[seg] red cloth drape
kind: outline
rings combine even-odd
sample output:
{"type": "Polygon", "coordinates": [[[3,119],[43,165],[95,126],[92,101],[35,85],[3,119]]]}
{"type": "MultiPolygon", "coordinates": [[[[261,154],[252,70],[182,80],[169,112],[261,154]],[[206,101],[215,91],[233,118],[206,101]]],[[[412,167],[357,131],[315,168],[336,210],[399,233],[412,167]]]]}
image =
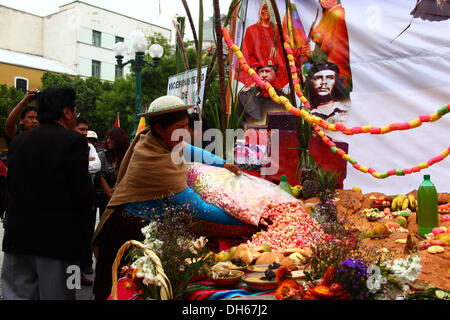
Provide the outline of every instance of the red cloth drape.
{"type": "MultiPolygon", "coordinates": [[[[278,36],[278,28],[275,28],[276,36],[276,46],[274,41],[275,37],[274,30],[271,26],[267,27],[263,26],[259,23],[257,23],[248,27],[245,33],[242,46],[242,53],[248,65],[256,70],[256,65],[262,61],[272,60],[272,64],[278,65],[278,71],[276,80],[271,84],[277,88],[282,88],[289,82],[288,78],[283,55],[282,43],[278,36]]],[[[254,82],[248,74],[248,73],[241,70],[239,77],[239,81],[249,86],[254,82]]],[[[238,65],[236,65],[236,72],[238,69],[238,65]]]]}

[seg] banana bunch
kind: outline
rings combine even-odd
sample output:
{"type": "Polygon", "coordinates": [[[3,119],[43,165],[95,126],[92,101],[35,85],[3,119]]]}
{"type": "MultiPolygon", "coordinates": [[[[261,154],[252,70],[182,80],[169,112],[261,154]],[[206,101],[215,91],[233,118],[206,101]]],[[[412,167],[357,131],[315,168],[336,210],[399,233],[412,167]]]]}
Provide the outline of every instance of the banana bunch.
{"type": "Polygon", "coordinates": [[[416,209],[418,205],[417,199],[411,194],[407,195],[404,195],[400,194],[393,198],[393,199],[391,203],[391,210],[392,212],[401,210],[405,210],[409,208],[412,211],[416,211],[416,209]]]}

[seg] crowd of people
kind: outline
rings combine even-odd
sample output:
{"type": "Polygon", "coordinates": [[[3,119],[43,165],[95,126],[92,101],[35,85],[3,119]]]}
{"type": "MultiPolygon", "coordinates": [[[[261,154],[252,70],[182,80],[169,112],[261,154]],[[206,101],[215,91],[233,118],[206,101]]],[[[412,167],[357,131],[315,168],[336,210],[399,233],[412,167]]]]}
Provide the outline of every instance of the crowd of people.
{"type": "Polygon", "coordinates": [[[98,150],[98,135],[89,128],[88,120],[79,115],[76,106],[76,94],[73,88],[65,86],[48,87],[45,91],[30,90],[23,99],[12,111],[5,125],[8,147],[6,202],[3,245],[4,256],[1,278],[4,300],[28,299],[75,299],[75,288],[68,285],[70,267],[77,266],[81,272],[81,285],[93,285],[94,299],[107,300],[111,289],[111,267],[118,249],[125,241],[142,237],[139,229],[152,218],[152,214],[158,214],[170,203],[177,210],[188,205],[192,214],[198,218],[215,223],[245,227],[244,223],[232,217],[221,209],[203,202],[199,196],[187,186],[186,179],[187,168],[185,162],[175,163],[171,157],[175,146],[181,146],[180,155],[186,159],[200,159],[204,162],[225,168],[236,174],[240,174],[240,168],[208,152],[184,142],[182,138],[172,142],[172,132],[177,129],[193,132],[196,115],[187,113],[194,106],[184,104],[182,100],[173,96],[164,96],[154,100],[145,116],[149,119],[150,125],[136,135],[131,144],[126,132],[121,127],[113,127],[106,132],[104,150],[98,150]],[[94,275],[94,281],[89,279],[88,274],[94,275]],[[99,224],[95,224],[99,211],[99,224]],[[37,106],[31,107],[32,102],[36,102],[37,106]],[[16,127],[20,117],[20,128],[16,127]]]}

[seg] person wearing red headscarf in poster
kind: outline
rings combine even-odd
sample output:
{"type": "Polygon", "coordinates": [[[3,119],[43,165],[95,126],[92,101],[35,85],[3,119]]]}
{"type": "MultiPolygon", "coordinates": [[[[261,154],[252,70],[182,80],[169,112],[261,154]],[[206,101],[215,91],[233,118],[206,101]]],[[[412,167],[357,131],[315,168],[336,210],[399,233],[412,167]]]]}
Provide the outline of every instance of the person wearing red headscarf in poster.
{"type": "Polygon", "coordinates": [[[349,41],[345,18],[345,11],[341,4],[341,0],[318,0],[323,9],[323,13],[321,19],[318,24],[314,29],[312,35],[312,41],[316,43],[316,47],[313,54],[319,49],[327,55],[327,60],[334,63],[338,66],[340,71],[339,76],[344,79],[344,83],[349,92],[352,90],[352,80],[349,57],[349,41]]]}
{"type": "MultiPolygon", "coordinates": [[[[279,37],[278,29],[273,17],[273,11],[269,0],[262,0],[260,4],[259,13],[259,19],[257,23],[248,27],[244,35],[242,47],[242,53],[247,62],[250,67],[256,70],[255,66],[261,61],[269,59],[280,68],[276,78],[273,83],[273,86],[277,88],[282,88],[289,82],[285,65],[282,46],[283,42],[279,37]]],[[[239,82],[243,83],[247,87],[251,86],[254,82],[248,74],[247,72],[241,70],[239,73],[239,82]]],[[[238,70],[239,66],[237,63],[236,67],[236,71],[238,70]]]]}

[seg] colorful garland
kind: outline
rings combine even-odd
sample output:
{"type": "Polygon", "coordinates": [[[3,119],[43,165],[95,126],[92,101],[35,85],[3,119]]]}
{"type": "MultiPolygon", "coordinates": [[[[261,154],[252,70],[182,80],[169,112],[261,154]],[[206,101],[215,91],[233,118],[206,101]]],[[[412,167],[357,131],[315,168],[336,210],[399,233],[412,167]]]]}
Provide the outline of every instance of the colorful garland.
{"type": "MultiPolygon", "coordinates": [[[[273,101],[279,104],[283,104],[287,111],[306,120],[309,123],[313,125],[315,131],[330,148],[332,152],[337,154],[352,165],[354,168],[364,173],[370,173],[374,178],[383,179],[393,175],[402,176],[417,172],[445,159],[450,153],[450,146],[439,155],[411,168],[406,168],[401,170],[393,169],[382,173],[378,172],[374,169],[360,165],[356,160],[339,148],[327,137],[325,132],[320,129],[320,127],[332,131],[340,131],[347,135],[359,134],[360,133],[385,134],[397,130],[407,130],[415,128],[419,126],[424,122],[433,122],[439,119],[450,111],[450,103],[442,107],[435,113],[428,115],[422,115],[417,119],[410,122],[398,123],[394,123],[380,128],[371,126],[371,125],[348,128],[341,123],[331,124],[321,118],[311,115],[307,110],[294,108],[289,100],[285,97],[277,95],[275,90],[270,83],[262,81],[254,69],[250,68],[246,62],[240,49],[231,39],[227,28],[223,28],[222,31],[224,39],[229,49],[235,53],[238,61],[244,71],[248,73],[258,86],[268,91],[269,95],[273,101]]],[[[310,105],[306,98],[301,91],[298,77],[292,50],[289,45],[288,39],[285,39],[284,45],[288,58],[292,76],[295,91],[306,109],[310,109],[310,105]]]]}

